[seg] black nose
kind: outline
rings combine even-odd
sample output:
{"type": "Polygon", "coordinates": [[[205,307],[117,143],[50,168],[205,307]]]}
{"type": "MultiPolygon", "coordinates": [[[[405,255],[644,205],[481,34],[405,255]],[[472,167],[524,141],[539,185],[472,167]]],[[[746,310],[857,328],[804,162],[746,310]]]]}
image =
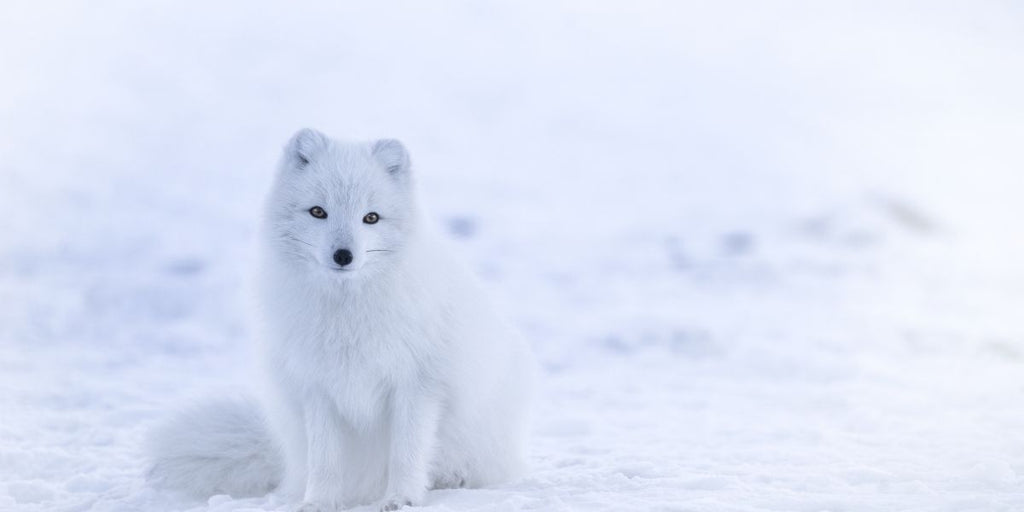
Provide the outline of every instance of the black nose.
{"type": "Polygon", "coordinates": [[[333,258],[334,262],[341,266],[345,266],[351,263],[353,259],[353,256],[350,250],[344,249],[339,249],[334,253],[333,258]]]}

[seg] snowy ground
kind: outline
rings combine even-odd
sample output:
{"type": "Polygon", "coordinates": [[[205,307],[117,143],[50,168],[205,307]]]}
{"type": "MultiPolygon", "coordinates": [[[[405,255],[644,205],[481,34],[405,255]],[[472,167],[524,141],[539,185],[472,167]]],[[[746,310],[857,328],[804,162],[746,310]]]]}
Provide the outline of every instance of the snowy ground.
{"type": "Polygon", "coordinates": [[[1024,208],[1024,59],[1024,11],[1013,3],[565,2],[332,5],[195,2],[5,2],[0,9],[0,482],[0,510],[52,511],[288,510],[276,497],[191,503],[145,487],[139,445],[148,427],[189,399],[240,389],[250,378],[251,338],[247,287],[254,227],[278,151],[288,136],[303,125],[350,138],[399,137],[412,149],[423,196],[502,305],[532,341],[545,370],[528,477],[496,489],[431,492],[430,510],[686,510],[711,511],[1024,510],[1024,208]]]}

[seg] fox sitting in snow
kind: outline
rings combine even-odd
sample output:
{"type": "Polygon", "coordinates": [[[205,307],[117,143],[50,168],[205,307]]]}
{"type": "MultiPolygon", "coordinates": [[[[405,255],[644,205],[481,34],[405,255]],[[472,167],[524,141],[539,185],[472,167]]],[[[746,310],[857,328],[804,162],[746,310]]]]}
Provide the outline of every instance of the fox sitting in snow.
{"type": "Polygon", "coordinates": [[[416,206],[409,154],[396,139],[357,144],[333,140],[315,130],[299,130],[288,143],[266,205],[262,234],[260,285],[263,351],[268,391],[256,401],[218,401],[189,410],[156,429],[151,437],[151,481],[198,497],[225,493],[237,497],[258,495],[274,490],[299,503],[301,512],[328,511],[377,501],[383,511],[421,503],[428,489],[481,486],[507,480],[522,469],[525,427],[535,365],[527,347],[486,305],[470,276],[450,257],[442,240],[430,232],[416,206]]]}

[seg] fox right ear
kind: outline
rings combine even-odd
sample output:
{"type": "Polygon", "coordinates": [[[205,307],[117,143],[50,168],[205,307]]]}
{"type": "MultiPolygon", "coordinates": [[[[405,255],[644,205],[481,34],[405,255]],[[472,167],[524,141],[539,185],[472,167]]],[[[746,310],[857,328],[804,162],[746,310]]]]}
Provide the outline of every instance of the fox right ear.
{"type": "Polygon", "coordinates": [[[290,140],[285,149],[285,158],[294,168],[303,168],[327,145],[328,141],[327,136],[316,130],[308,128],[303,128],[296,133],[290,140]]]}
{"type": "Polygon", "coordinates": [[[395,139],[381,139],[374,142],[371,149],[373,155],[385,168],[389,175],[397,179],[407,179],[410,167],[410,159],[408,151],[401,142],[395,139]]]}

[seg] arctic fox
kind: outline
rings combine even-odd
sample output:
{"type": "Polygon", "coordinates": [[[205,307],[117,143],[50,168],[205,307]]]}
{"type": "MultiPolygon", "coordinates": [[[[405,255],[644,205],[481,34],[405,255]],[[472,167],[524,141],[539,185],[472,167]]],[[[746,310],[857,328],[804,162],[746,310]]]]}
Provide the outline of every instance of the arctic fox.
{"type": "Polygon", "coordinates": [[[267,202],[262,232],[260,286],[264,365],[269,386],[259,401],[220,401],[190,410],[154,431],[149,443],[153,465],[149,475],[155,483],[201,497],[223,492],[237,497],[262,494],[275,489],[306,511],[327,511],[376,501],[384,511],[422,503],[427,489],[482,486],[507,480],[522,469],[526,420],[535,368],[528,347],[487,307],[471,277],[446,252],[443,241],[425,226],[414,199],[409,154],[398,140],[357,143],[336,141],[315,130],[303,129],[288,142],[267,202]]]}

